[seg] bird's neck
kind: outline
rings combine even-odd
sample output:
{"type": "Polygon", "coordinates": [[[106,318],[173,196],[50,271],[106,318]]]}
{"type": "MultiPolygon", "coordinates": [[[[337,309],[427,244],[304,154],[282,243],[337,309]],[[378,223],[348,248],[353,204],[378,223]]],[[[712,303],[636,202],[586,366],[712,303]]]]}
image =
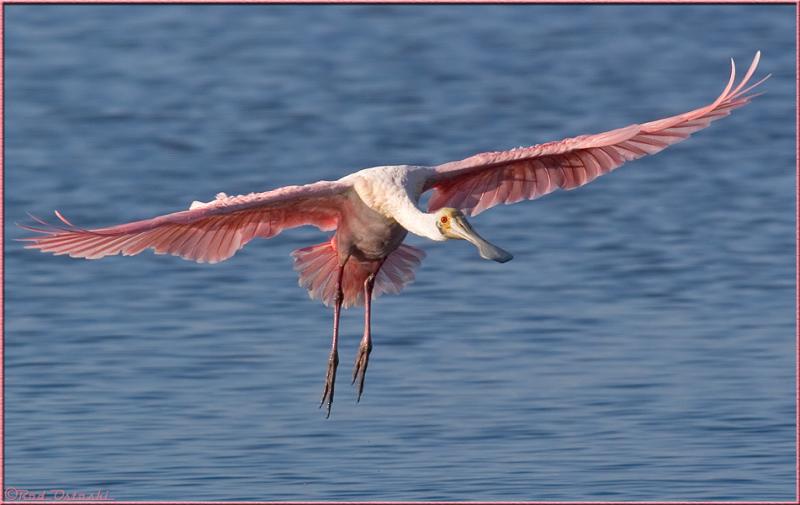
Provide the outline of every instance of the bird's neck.
{"type": "Polygon", "coordinates": [[[409,199],[403,202],[394,209],[392,214],[395,220],[408,231],[416,235],[421,236],[436,241],[442,241],[446,240],[436,225],[436,215],[423,212],[409,199]]]}

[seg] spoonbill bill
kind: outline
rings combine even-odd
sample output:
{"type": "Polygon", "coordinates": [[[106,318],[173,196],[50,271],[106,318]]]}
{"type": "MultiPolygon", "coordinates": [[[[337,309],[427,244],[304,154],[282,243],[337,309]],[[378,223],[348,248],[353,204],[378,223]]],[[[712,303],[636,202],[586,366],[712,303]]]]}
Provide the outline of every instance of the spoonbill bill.
{"type": "Polygon", "coordinates": [[[291,252],[301,286],[307,289],[311,298],[333,307],[332,342],[321,403],[330,417],[338,362],[339,323],[341,307],[364,305],[364,329],[351,378],[360,400],[372,345],[370,321],[372,300],[383,293],[399,293],[414,277],[414,272],[426,253],[403,243],[408,232],[434,241],[465,240],[473,244],[482,258],[505,264],[513,255],[483,238],[471,226],[466,216],[474,216],[494,206],[538,198],[559,189],[571,190],[583,185],[633,159],[653,154],[703,128],[749,102],[755,95],[748,93],[770,75],[745,88],[756,69],[761,55],[758,51],[743,79],[735,88],[736,66],[732,59],[730,78],[722,93],[710,104],[682,114],[599,133],[503,151],[484,153],[435,166],[403,165],[367,168],[333,181],[323,181],[233,197],[220,192],[212,202],[193,202],[189,209],[121,225],[92,229],[77,227],[56,210],[60,224],[54,225],[32,216],[39,225],[22,227],[39,235],[25,239],[27,248],[78,258],[96,259],[111,255],[135,255],[149,248],[157,254],[169,254],[204,264],[227,260],[254,238],[271,238],[284,230],[310,224],[323,231],[336,231],[327,241],[291,252]],[[418,207],[422,194],[431,191],[427,212],[418,207]]]}

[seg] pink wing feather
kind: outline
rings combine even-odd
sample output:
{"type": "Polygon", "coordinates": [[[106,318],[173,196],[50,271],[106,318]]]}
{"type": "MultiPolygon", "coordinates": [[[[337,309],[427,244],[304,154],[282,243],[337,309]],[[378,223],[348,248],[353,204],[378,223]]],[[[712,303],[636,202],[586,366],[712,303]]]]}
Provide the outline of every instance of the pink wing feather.
{"type": "Polygon", "coordinates": [[[732,110],[747,104],[754,95],[745,94],[766,80],[769,75],[749,87],[744,88],[756,70],[761,52],[757,52],[746,74],[738,86],[734,89],[735,67],[733,60],[729,82],[718,98],[711,104],[686,113],[642,124],[636,124],[603,133],[581,136],[508,151],[483,153],[458,161],[442,164],[435,168],[436,174],[427,181],[426,189],[434,189],[429,204],[429,212],[444,207],[459,208],[474,216],[498,204],[510,204],[526,199],[534,199],[560,188],[569,190],[583,185],[631,160],[659,152],[668,146],[686,139],[693,133],[708,126],[711,122],[728,115],[732,110]]]}
{"type": "Polygon", "coordinates": [[[54,226],[35,218],[44,228],[21,226],[31,231],[38,232],[41,236],[21,239],[30,243],[26,247],[60,255],[65,254],[78,258],[95,259],[118,254],[135,255],[148,248],[154,249],[156,254],[169,254],[200,262],[216,263],[228,259],[255,237],[268,238],[276,235],[285,229],[311,224],[322,230],[334,230],[338,224],[340,204],[352,186],[338,182],[321,181],[303,186],[290,186],[266,192],[229,197],[221,195],[216,200],[206,204],[193,205],[191,209],[121,225],[89,230],[78,228],[56,211],[57,217],[63,222],[64,226],[54,226]]]}

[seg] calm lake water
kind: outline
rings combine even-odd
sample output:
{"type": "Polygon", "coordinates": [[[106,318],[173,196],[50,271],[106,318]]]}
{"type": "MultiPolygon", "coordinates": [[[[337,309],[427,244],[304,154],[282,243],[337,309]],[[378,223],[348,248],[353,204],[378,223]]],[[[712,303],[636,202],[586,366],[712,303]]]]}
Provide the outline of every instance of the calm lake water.
{"type": "Polygon", "coordinates": [[[270,500],[793,500],[795,485],[795,255],[794,6],[26,6],[6,6],[5,485],[28,489],[107,490],[115,499],[270,500]],[[756,102],[657,156],[638,161],[581,189],[487,212],[472,222],[478,231],[516,255],[507,265],[485,262],[465,243],[408,242],[429,252],[414,283],[400,296],[384,296],[374,305],[374,349],[361,404],[347,382],[362,329],[360,309],[344,315],[337,396],[330,421],[318,409],[330,339],[331,312],[299,289],[288,252],[327,238],[313,228],[289,231],[269,241],[255,241],[226,263],[210,266],[152,254],[84,261],[23,250],[15,223],[58,209],[82,227],[108,225],[180,210],[192,201],[338,177],[367,166],[403,163],[434,164],[475,154],[615,128],[689,110],[714,100],[727,80],[731,55],[745,69],[757,48],[764,52],[760,74],[773,73],[756,102]]]}

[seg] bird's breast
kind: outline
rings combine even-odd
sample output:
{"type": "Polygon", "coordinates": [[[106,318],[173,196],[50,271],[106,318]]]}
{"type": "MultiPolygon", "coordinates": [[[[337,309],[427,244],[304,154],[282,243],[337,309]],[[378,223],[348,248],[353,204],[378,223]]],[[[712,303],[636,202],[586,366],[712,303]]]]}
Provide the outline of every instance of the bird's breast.
{"type": "Polygon", "coordinates": [[[406,230],[393,219],[385,216],[369,207],[359,196],[353,195],[348,202],[347,207],[337,228],[337,243],[340,251],[346,251],[361,260],[378,260],[386,257],[400,245],[407,234],[406,230]]]}

